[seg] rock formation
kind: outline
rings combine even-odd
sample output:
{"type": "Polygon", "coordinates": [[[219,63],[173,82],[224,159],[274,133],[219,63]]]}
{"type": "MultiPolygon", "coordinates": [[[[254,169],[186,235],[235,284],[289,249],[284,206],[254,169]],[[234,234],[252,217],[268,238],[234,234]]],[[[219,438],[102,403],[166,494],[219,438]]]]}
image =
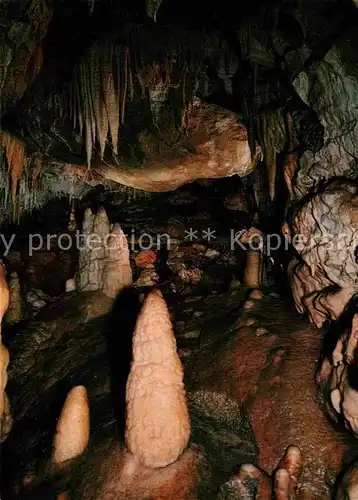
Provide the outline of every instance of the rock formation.
{"type": "Polygon", "coordinates": [[[320,328],[327,319],[337,319],[352,296],[358,289],[357,277],[358,273],[358,265],[356,255],[356,250],[358,242],[356,198],[357,192],[357,186],[355,182],[346,180],[335,180],[330,182],[321,190],[309,198],[297,208],[293,218],[293,231],[292,238],[294,246],[301,258],[300,263],[297,259],[292,260],[289,271],[294,298],[299,311],[308,310],[312,321],[320,328]]]}
{"type": "MultiPolygon", "coordinates": [[[[8,398],[5,391],[6,385],[7,385],[8,375],[7,371],[9,362],[9,351],[3,343],[1,332],[0,335],[0,440],[3,441],[7,436],[11,429],[12,423],[11,410],[8,398]]],[[[6,278],[6,267],[1,263],[0,270],[0,322],[2,323],[5,314],[9,306],[10,300],[10,293],[6,278]]]]}
{"type": "Polygon", "coordinates": [[[77,386],[70,391],[67,397],[56,427],[56,434],[54,438],[54,445],[53,449],[52,462],[54,466],[59,466],[82,455],[85,451],[88,445],[90,432],[90,412],[86,389],[82,386],[77,386]]]}
{"type": "Polygon", "coordinates": [[[151,468],[164,467],[176,461],[183,452],[188,444],[190,433],[190,423],[183,381],[183,369],[177,353],[175,339],[165,301],[159,292],[150,292],[143,305],[142,310],[137,322],[133,338],[133,360],[127,384],[126,398],[127,402],[126,419],[126,444],[128,448],[141,463],[151,468]]]}
{"type": "Polygon", "coordinates": [[[10,302],[5,317],[6,323],[12,324],[17,322],[24,318],[24,302],[22,296],[22,292],[19,278],[18,273],[12,272],[9,276],[10,302]]]}
{"type": "Polygon", "coordinates": [[[92,213],[91,209],[87,209],[84,216],[82,231],[79,235],[79,267],[76,276],[76,289],[83,291],[87,291],[102,290],[104,294],[113,299],[121,289],[132,284],[132,273],[129,258],[129,251],[126,238],[119,224],[110,225],[106,212],[102,207],[96,214],[92,213]]]}

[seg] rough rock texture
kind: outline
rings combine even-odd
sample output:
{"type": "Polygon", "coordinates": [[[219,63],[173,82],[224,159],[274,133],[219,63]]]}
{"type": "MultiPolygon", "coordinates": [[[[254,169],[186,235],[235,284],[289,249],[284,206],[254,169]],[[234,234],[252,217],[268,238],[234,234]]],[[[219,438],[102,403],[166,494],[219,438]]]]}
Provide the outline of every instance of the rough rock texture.
{"type": "Polygon", "coordinates": [[[183,243],[185,244],[172,245],[168,256],[167,264],[170,270],[177,274],[183,283],[197,283],[201,281],[203,277],[203,270],[200,268],[206,265],[211,261],[215,261],[215,260],[219,254],[205,245],[195,243],[191,244],[183,243]]]}
{"type": "MultiPolygon", "coordinates": [[[[89,323],[99,316],[102,316],[108,312],[113,302],[101,292],[69,293],[53,304],[49,305],[46,309],[40,312],[36,319],[28,322],[25,327],[26,335],[22,336],[20,330],[13,338],[9,347],[10,353],[14,358],[9,367],[11,381],[10,385],[12,394],[11,401],[17,409],[17,415],[19,419],[30,410],[36,411],[41,405],[40,399],[35,395],[39,392],[48,390],[60,377],[67,363],[65,354],[60,356],[58,368],[59,371],[55,373],[52,368],[50,379],[46,369],[37,371],[36,367],[42,358],[44,360],[55,345],[58,352],[58,345],[62,345],[66,354],[71,350],[75,353],[77,344],[77,357],[79,347],[73,334],[73,330],[89,323]],[[29,377],[34,377],[34,384],[28,394],[29,398],[24,401],[20,394],[25,390],[29,377]]],[[[83,358],[83,363],[86,363],[86,358],[83,358]]]]}
{"type": "MultiPolygon", "coordinates": [[[[57,297],[61,295],[65,289],[65,283],[68,278],[72,277],[71,272],[72,264],[76,257],[76,249],[74,244],[69,251],[61,249],[61,243],[64,243],[62,248],[66,248],[68,244],[67,238],[61,239],[59,232],[53,233],[54,229],[50,228],[46,234],[38,235],[43,238],[38,240],[35,235],[32,242],[33,248],[31,253],[29,250],[30,245],[27,240],[25,248],[22,248],[22,255],[24,262],[24,274],[22,277],[22,283],[25,293],[33,289],[40,289],[46,294],[52,297],[57,297]],[[55,237],[51,241],[52,233],[55,237]]],[[[23,267],[20,262],[20,265],[14,265],[10,264],[10,269],[19,270],[23,267]]],[[[9,258],[13,256],[10,253],[9,258]]],[[[62,229],[61,233],[65,234],[62,229]]]]}
{"type": "MultiPolygon", "coordinates": [[[[196,179],[248,174],[253,170],[260,144],[267,168],[270,197],[278,193],[276,183],[280,174],[278,153],[303,153],[294,189],[296,196],[301,197],[322,177],[326,178],[338,174],[353,176],[356,163],[354,145],[356,130],[355,98],[357,65],[355,56],[357,41],[354,4],[348,0],[341,5],[335,0],[316,4],[275,2],[271,13],[262,8],[236,25],[230,10],[215,20],[221,22],[228,15],[233,23],[226,39],[237,37],[237,49],[223,42],[216,32],[203,30],[200,22],[196,34],[170,25],[174,19],[170,16],[169,27],[147,23],[142,26],[124,23],[115,9],[113,20],[120,33],[100,33],[103,28],[100,22],[93,37],[87,36],[93,26],[82,10],[83,36],[77,31],[73,39],[83,43],[67,62],[62,38],[55,39],[55,51],[63,57],[56,67],[45,57],[43,74],[33,84],[33,77],[42,64],[40,47],[35,45],[44,34],[52,14],[52,3],[20,1],[21,21],[9,22],[12,13],[4,5],[3,56],[5,100],[9,92],[14,103],[27,85],[32,85],[26,98],[10,111],[18,118],[13,134],[22,136],[38,159],[22,169],[19,195],[23,211],[34,209],[33,195],[41,206],[46,199],[68,193],[81,197],[90,185],[123,185],[142,190],[165,191],[196,179]],[[28,202],[29,190],[25,181],[37,168],[40,157],[43,169],[28,202]],[[109,75],[113,56],[124,70],[116,83],[109,75]],[[286,124],[289,114],[294,120],[295,138],[287,137],[286,124]],[[239,106],[247,129],[237,122],[239,106]],[[221,111],[211,102],[219,102],[231,110],[221,111]],[[85,156],[92,161],[92,171],[87,169],[85,156]],[[251,161],[249,142],[255,158],[251,161]],[[63,86],[68,90],[64,99],[63,86]]],[[[286,178],[290,187],[294,173],[292,169],[286,178]]],[[[216,15],[209,11],[209,26],[216,15]]],[[[6,168],[2,180],[6,185],[6,168]]]]}
{"type": "MultiPolygon", "coordinates": [[[[345,304],[340,301],[335,301],[332,308],[328,308],[327,297],[327,293],[321,293],[321,290],[335,290],[334,283],[329,280],[319,268],[314,267],[314,272],[312,272],[310,267],[295,257],[291,259],[288,268],[288,276],[291,281],[292,292],[296,308],[298,312],[303,313],[306,309],[309,316],[310,322],[321,328],[328,317],[336,319],[341,312],[345,304]]],[[[351,292],[350,288],[347,292],[351,292]]],[[[346,297],[347,301],[350,298],[346,297]]],[[[334,294],[330,294],[332,297],[334,294]]]]}
{"type": "Polygon", "coordinates": [[[292,288],[296,306],[301,313],[303,309],[308,309],[311,320],[320,328],[326,319],[336,319],[358,287],[358,267],[357,256],[358,236],[357,183],[352,181],[339,179],[330,182],[298,207],[293,218],[293,232],[292,241],[294,246],[300,255],[302,262],[292,261],[289,270],[292,288]]]}
{"type": "Polygon", "coordinates": [[[9,306],[10,300],[10,291],[7,282],[7,276],[6,278],[7,271],[4,265],[2,263],[0,266],[0,324],[9,306]]]}
{"type": "Polygon", "coordinates": [[[103,271],[103,284],[102,289],[103,293],[109,297],[114,299],[122,288],[132,285],[132,273],[129,256],[129,250],[126,237],[119,224],[113,224],[110,234],[106,241],[105,254],[106,261],[103,271]]]}
{"type": "Polygon", "coordinates": [[[7,348],[6,348],[1,341],[0,346],[0,441],[2,441],[6,438],[9,431],[6,421],[8,418],[9,411],[8,400],[5,392],[6,384],[7,386],[8,375],[7,371],[9,363],[9,352],[7,348]]]}
{"type": "Polygon", "coordinates": [[[358,303],[356,295],[347,305],[342,315],[336,323],[332,325],[327,334],[322,355],[319,368],[317,374],[317,381],[321,389],[324,396],[327,411],[333,421],[343,423],[347,429],[356,436],[358,435],[358,395],[356,378],[358,345],[358,303]]]}
{"type": "Polygon", "coordinates": [[[255,169],[261,150],[257,145],[254,156],[252,159],[245,127],[237,121],[236,114],[213,105],[204,104],[197,98],[188,112],[188,125],[184,142],[176,145],[174,150],[165,151],[157,157],[149,159],[148,163],[139,169],[133,170],[114,168],[107,168],[102,165],[98,170],[104,178],[135,188],[153,192],[170,191],[194,180],[225,177],[235,175],[245,176],[249,174],[255,169]]]}
{"type": "Polygon", "coordinates": [[[140,274],[137,280],[135,281],[134,286],[139,287],[150,287],[154,286],[158,283],[159,279],[159,275],[157,273],[155,269],[151,268],[147,269],[143,269],[140,274]]]}
{"type": "Polygon", "coordinates": [[[147,296],[137,322],[133,338],[133,359],[127,384],[126,397],[127,402],[126,417],[126,444],[128,448],[141,463],[148,467],[164,467],[176,461],[183,452],[188,443],[190,434],[190,421],[186,401],[186,396],[183,383],[183,369],[177,353],[175,340],[166,304],[159,291],[154,291],[147,296]]]}
{"type": "Polygon", "coordinates": [[[296,497],[296,493],[299,479],[302,472],[302,458],[301,451],[296,446],[289,446],[279,464],[279,468],[276,470],[273,478],[271,478],[261,470],[251,464],[244,464],[233,478],[221,487],[217,500],[254,500],[258,498],[261,500],[294,500],[296,497]]]}
{"type": "Polygon", "coordinates": [[[83,235],[79,255],[78,270],[76,274],[76,282],[77,290],[82,291],[91,291],[101,289],[103,282],[102,280],[105,263],[105,238],[108,237],[110,230],[110,224],[105,210],[102,208],[95,215],[89,207],[85,212],[81,233],[83,235]]]}
{"type": "MultiPolygon", "coordinates": [[[[7,384],[8,378],[9,351],[3,343],[2,335],[0,330],[0,441],[3,441],[7,436],[11,428],[12,423],[10,405],[5,390],[7,384]]],[[[6,279],[6,268],[2,263],[0,266],[0,329],[3,318],[9,306],[10,300],[10,291],[6,279]]]]}
{"type": "Polygon", "coordinates": [[[6,323],[12,324],[17,322],[21,320],[24,316],[24,302],[22,296],[22,292],[18,274],[17,272],[12,272],[9,276],[10,302],[8,309],[5,316],[6,323]]]}
{"type": "Polygon", "coordinates": [[[85,212],[83,224],[81,232],[78,270],[76,274],[76,288],[80,291],[87,291],[102,290],[104,294],[113,299],[121,289],[132,284],[132,273],[130,265],[128,244],[125,236],[119,224],[110,225],[105,209],[102,208],[94,215],[89,207],[85,212]]]}
{"type": "Polygon", "coordinates": [[[321,123],[324,127],[324,146],[318,152],[306,151],[300,159],[300,168],[294,184],[294,190],[295,196],[302,198],[311,188],[319,183],[321,179],[326,179],[341,176],[357,178],[356,138],[358,133],[358,114],[356,105],[358,61],[354,47],[358,45],[358,37],[355,29],[350,28],[342,36],[335,40],[334,44],[327,52],[322,61],[313,62],[303,71],[299,73],[293,81],[293,85],[300,96],[317,114],[321,123]]]}
{"type": "MultiPolygon", "coordinates": [[[[252,157],[249,145],[247,130],[243,124],[237,120],[237,113],[201,101],[197,98],[187,111],[185,132],[181,129],[173,131],[171,126],[164,130],[162,134],[157,133],[151,128],[145,131],[140,131],[133,126],[131,134],[138,137],[135,145],[131,145],[131,149],[137,153],[133,157],[123,156],[114,158],[110,151],[103,162],[99,155],[92,159],[90,171],[84,158],[79,157],[76,163],[66,163],[62,161],[47,161],[48,152],[43,160],[39,164],[41,175],[37,176],[30,190],[28,179],[32,174],[34,162],[30,154],[25,167],[20,171],[18,203],[21,213],[30,212],[36,208],[40,208],[49,200],[67,195],[81,198],[94,186],[101,185],[115,189],[120,189],[127,194],[137,190],[144,192],[164,192],[173,190],[185,184],[196,180],[227,177],[235,175],[246,176],[255,170],[261,151],[257,144],[252,157]]],[[[7,172],[0,170],[0,188],[4,185],[3,191],[6,198],[7,172]]],[[[5,204],[2,210],[3,217],[9,219],[9,207],[5,204]]],[[[71,140],[76,146],[76,135],[71,140]]],[[[69,134],[73,133],[70,127],[69,134]]]]}
{"type": "Polygon", "coordinates": [[[87,480],[87,485],[83,484],[74,498],[116,500],[136,500],[148,498],[155,500],[165,499],[170,500],[194,500],[202,478],[203,470],[207,474],[206,478],[210,477],[205,462],[205,458],[198,447],[194,447],[181,456],[177,461],[167,467],[159,469],[150,469],[133,464],[133,457],[121,447],[119,442],[109,439],[99,445],[97,456],[92,457],[84,471],[84,476],[80,481],[87,480]],[[90,475],[91,471],[98,471],[98,478],[95,485],[90,475]]]}
{"type": "MultiPolygon", "coordinates": [[[[238,401],[246,401],[251,422],[260,449],[258,465],[270,475],[278,465],[280,459],[289,445],[297,445],[302,452],[303,461],[297,496],[299,500],[314,499],[319,500],[330,499],[333,484],[341,465],[341,461],[345,446],[340,436],[333,430],[319,406],[314,379],[314,374],[321,344],[321,340],[314,327],[301,320],[278,299],[271,297],[256,300],[250,299],[250,305],[231,332],[219,342],[207,339],[208,347],[203,349],[193,360],[188,362],[187,371],[195,378],[194,386],[204,387],[208,394],[215,392],[225,392],[238,401]],[[213,358],[215,352],[215,364],[207,365],[207,360],[213,358]]],[[[192,390],[192,383],[188,378],[188,390],[192,390]]]]}
{"type": "Polygon", "coordinates": [[[17,8],[9,14],[6,3],[1,5],[0,15],[3,20],[1,28],[1,74],[0,78],[1,96],[2,104],[1,102],[2,113],[10,106],[23,96],[28,86],[32,84],[40,69],[42,64],[42,50],[41,41],[46,33],[48,25],[52,19],[53,9],[53,2],[46,3],[41,0],[36,0],[31,2],[27,1],[17,2],[17,8]]]}
{"type": "Polygon", "coordinates": [[[40,289],[31,289],[25,294],[26,303],[31,315],[36,315],[41,309],[47,305],[47,303],[51,302],[51,297],[50,297],[40,289]]]}
{"type": "Polygon", "coordinates": [[[5,440],[8,436],[11,430],[13,425],[13,421],[10,402],[8,397],[6,393],[5,392],[4,399],[4,405],[3,412],[0,423],[0,442],[5,440]]]}
{"type": "MultiPolygon", "coordinates": [[[[186,383],[192,432],[189,447],[178,460],[166,467],[154,469],[143,466],[122,448],[117,416],[113,413],[113,401],[109,397],[109,364],[104,332],[105,323],[100,319],[81,325],[75,320],[81,296],[66,294],[61,313],[51,304],[52,312],[41,312],[42,321],[32,322],[16,340],[17,348],[12,353],[17,371],[10,372],[9,393],[13,401],[16,426],[4,446],[8,461],[5,478],[12,489],[9,499],[18,498],[20,493],[28,491],[31,498],[39,498],[46,485],[56,492],[68,490],[74,499],[96,500],[162,498],[183,500],[216,498],[221,485],[238,473],[241,465],[250,462],[270,473],[277,467],[288,446],[294,444],[302,450],[302,473],[298,482],[298,500],[322,500],[331,498],[332,485],[341,466],[342,455],[347,446],[343,437],[334,430],[317,404],[314,372],[321,341],[317,331],[278,298],[270,297],[259,298],[262,294],[250,294],[249,307],[240,308],[246,288],[204,299],[206,315],[202,322],[201,341],[203,349],[186,362],[186,383]],[[78,385],[86,385],[90,401],[92,433],[89,449],[62,478],[43,475],[43,463],[49,455],[57,415],[61,412],[50,408],[63,387],[78,385]],[[48,339],[37,356],[35,364],[28,366],[26,352],[41,334],[48,339]],[[31,495],[22,479],[29,471],[33,474],[31,495]],[[248,407],[250,420],[258,440],[259,459],[254,436],[243,405],[244,401],[248,407]],[[51,362],[51,378],[47,367],[51,362]],[[23,486],[13,491],[15,484],[23,486]]],[[[124,347],[117,343],[111,348],[116,368],[122,368],[124,347]]],[[[131,309],[125,304],[125,315],[121,317],[122,335],[118,336],[118,317],[113,324],[115,339],[126,340],[124,319],[131,309]]],[[[172,328],[167,318],[162,324],[166,329],[172,328]]],[[[152,354],[157,357],[162,351],[154,350],[152,354]]],[[[93,297],[98,304],[98,293],[93,297]]],[[[263,478],[269,486],[269,477],[263,478]]]]}
{"type": "Polygon", "coordinates": [[[157,258],[157,254],[155,251],[151,250],[142,250],[137,254],[135,258],[135,262],[136,266],[140,269],[150,269],[155,267],[155,265],[157,258]]]}
{"type": "MultiPolygon", "coordinates": [[[[113,411],[113,399],[109,397],[109,364],[106,337],[107,325],[112,323],[116,349],[112,347],[117,377],[127,361],[124,356],[128,323],[124,319],[131,311],[130,305],[125,302],[121,321],[115,316],[107,322],[101,319],[84,321],[89,303],[99,306],[99,292],[95,293],[82,293],[82,307],[80,294],[68,294],[57,304],[53,304],[39,314],[37,320],[25,325],[15,340],[12,352],[15,358],[10,375],[10,392],[14,407],[16,426],[10,440],[6,442],[6,490],[9,498],[16,498],[30,488],[29,498],[39,498],[43,488],[50,483],[58,491],[69,489],[73,498],[137,500],[150,497],[157,500],[161,498],[185,500],[189,498],[214,498],[218,487],[243,463],[256,461],[257,448],[247,416],[240,404],[225,394],[207,395],[196,392],[188,398],[192,427],[192,442],[186,452],[175,462],[165,468],[153,469],[139,465],[121,444],[121,434],[118,430],[118,419],[113,411]],[[66,483],[66,476],[57,487],[56,475],[53,479],[43,474],[51,453],[51,445],[55,430],[55,422],[63,403],[63,388],[72,387],[79,384],[87,386],[90,403],[92,433],[89,451],[73,465],[71,485],[66,483]],[[32,352],[37,342],[37,353],[32,352]],[[118,323],[122,334],[118,336],[118,323]],[[48,366],[51,362],[50,378],[48,366]]],[[[228,309],[237,313],[237,298],[231,304],[226,298],[218,312],[220,316],[228,309]]],[[[170,325],[168,318],[162,324],[166,331],[170,325]]],[[[208,310],[214,311],[212,305],[208,304],[208,310]]]]}
{"type": "Polygon", "coordinates": [[[358,464],[356,460],[343,472],[342,479],[338,487],[334,500],[344,500],[346,499],[353,500],[358,497],[358,464]]]}

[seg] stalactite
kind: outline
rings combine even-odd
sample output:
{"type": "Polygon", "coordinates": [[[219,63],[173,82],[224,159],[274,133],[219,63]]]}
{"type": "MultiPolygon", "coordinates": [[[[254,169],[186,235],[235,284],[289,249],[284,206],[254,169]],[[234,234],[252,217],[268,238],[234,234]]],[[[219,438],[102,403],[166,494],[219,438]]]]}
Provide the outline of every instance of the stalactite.
{"type": "Polygon", "coordinates": [[[190,32],[184,42],[172,29],[169,38],[146,27],[142,29],[128,25],[123,28],[122,39],[127,42],[121,44],[115,43],[115,40],[102,40],[93,46],[74,69],[71,83],[62,89],[62,104],[57,105],[56,113],[65,112],[79,132],[84,135],[88,167],[90,166],[93,148],[97,145],[102,160],[110,137],[113,153],[117,157],[120,128],[125,121],[128,99],[132,100],[137,91],[146,100],[149,96],[154,122],[158,120],[158,114],[154,109],[156,104],[162,106],[167,101],[170,89],[181,93],[181,103],[177,104],[175,124],[180,129],[185,123],[185,111],[192,101],[194,93],[196,76],[200,68],[199,61],[218,50],[222,51],[221,42],[214,36],[209,37],[204,34],[197,35],[190,32]],[[159,89],[163,97],[156,103],[159,89]]]}
{"type": "Polygon", "coordinates": [[[62,196],[66,193],[63,189],[61,192],[61,180],[53,170],[44,168],[44,159],[42,153],[34,153],[30,155],[26,152],[24,145],[21,140],[4,131],[0,131],[0,145],[3,149],[3,153],[0,157],[0,189],[1,197],[0,216],[3,221],[19,222],[20,217],[27,212],[31,212],[35,209],[41,208],[49,199],[56,197],[56,184],[59,183],[59,190],[62,196]]]}
{"type": "Polygon", "coordinates": [[[105,93],[105,102],[106,108],[108,115],[109,128],[111,136],[113,150],[116,155],[118,152],[118,141],[119,119],[119,112],[118,107],[119,101],[118,94],[115,89],[113,74],[111,71],[108,75],[107,86],[105,93]]]}
{"type": "Polygon", "coordinates": [[[85,139],[87,159],[87,164],[90,165],[91,161],[93,140],[92,129],[92,125],[93,117],[91,112],[92,105],[90,92],[91,88],[91,83],[88,75],[86,69],[86,63],[82,62],[79,67],[80,80],[81,84],[81,96],[83,104],[84,124],[85,139]]]}
{"type": "Polygon", "coordinates": [[[276,180],[277,168],[276,155],[284,148],[286,140],[286,132],[284,119],[280,110],[271,110],[266,112],[261,112],[261,126],[263,146],[265,160],[267,168],[270,200],[273,201],[275,197],[276,180]]]}
{"type": "MultiPolygon", "coordinates": [[[[95,109],[96,120],[98,141],[99,141],[101,158],[102,160],[104,155],[107,139],[109,129],[108,116],[105,104],[103,88],[103,69],[104,63],[102,63],[98,59],[98,53],[97,58],[95,62],[97,66],[96,70],[95,79],[96,86],[95,87],[95,95],[94,97],[95,101],[94,105],[95,109]]],[[[106,64],[107,68],[109,66],[106,64]]]]}
{"type": "Polygon", "coordinates": [[[108,41],[93,47],[88,54],[75,69],[71,86],[65,90],[72,120],[74,127],[78,127],[80,132],[85,134],[87,162],[90,167],[92,155],[92,150],[97,139],[99,143],[101,158],[103,158],[109,131],[114,153],[118,155],[118,137],[120,126],[124,121],[127,98],[133,99],[134,92],[133,73],[129,49],[121,46],[113,46],[108,41]]]}
{"type": "Polygon", "coordinates": [[[25,162],[25,147],[23,142],[17,138],[3,131],[0,136],[1,145],[5,151],[5,153],[8,165],[8,169],[10,180],[11,194],[12,208],[14,216],[17,217],[18,212],[17,193],[21,176],[25,162]]]}

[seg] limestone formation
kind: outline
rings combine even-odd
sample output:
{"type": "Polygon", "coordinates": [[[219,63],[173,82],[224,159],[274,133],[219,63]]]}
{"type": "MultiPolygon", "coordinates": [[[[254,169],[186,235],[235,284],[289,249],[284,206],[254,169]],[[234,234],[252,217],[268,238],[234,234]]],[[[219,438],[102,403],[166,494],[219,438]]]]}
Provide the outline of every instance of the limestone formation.
{"type": "Polygon", "coordinates": [[[26,302],[30,309],[32,315],[36,315],[39,311],[52,301],[51,297],[42,290],[38,288],[30,288],[27,292],[25,296],[26,302]]]}
{"type": "Polygon", "coordinates": [[[79,255],[79,259],[78,270],[76,276],[76,289],[80,291],[89,291],[102,290],[104,294],[113,299],[114,299],[120,290],[132,284],[132,273],[129,258],[129,252],[127,240],[119,224],[110,225],[107,215],[103,207],[94,215],[89,207],[85,212],[81,235],[81,245],[79,255]]]}
{"type": "Polygon", "coordinates": [[[241,243],[249,245],[246,252],[246,261],[243,279],[243,284],[248,287],[253,288],[261,288],[261,274],[262,252],[262,232],[256,228],[252,227],[244,232],[243,233],[240,238],[241,243]]]}
{"type": "MultiPolygon", "coordinates": [[[[7,436],[11,427],[11,415],[10,406],[5,391],[8,377],[7,372],[9,361],[9,352],[2,342],[2,337],[0,333],[0,441],[3,441],[7,436]]],[[[0,270],[0,325],[9,306],[10,300],[10,293],[6,278],[6,267],[1,263],[0,270]]]]}
{"type": "Polygon", "coordinates": [[[301,453],[298,447],[291,446],[287,448],[286,452],[273,476],[273,480],[266,474],[250,463],[242,465],[238,473],[229,481],[222,486],[216,500],[254,500],[257,498],[263,499],[284,500],[295,500],[297,487],[302,468],[302,460],[301,453]]]}
{"type": "MultiPolygon", "coordinates": [[[[353,433],[357,438],[358,434],[358,393],[355,378],[355,373],[357,360],[358,344],[358,313],[355,313],[344,330],[343,317],[339,319],[338,326],[340,331],[337,330],[340,336],[335,336],[335,343],[331,343],[331,350],[324,352],[317,375],[317,381],[321,389],[325,396],[326,406],[328,413],[334,421],[339,421],[343,422],[347,429],[353,433]]],[[[354,298],[352,305],[355,306],[354,298]]],[[[354,306],[353,311],[357,309],[354,306]]]]}
{"type": "Polygon", "coordinates": [[[338,486],[336,494],[334,500],[353,500],[358,497],[358,464],[356,460],[344,471],[341,481],[338,486]]]}
{"type": "Polygon", "coordinates": [[[299,171],[294,182],[294,193],[297,198],[302,198],[314,187],[318,186],[322,179],[331,179],[337,176],[344,176],[352,179],[357,178],[356,139],[358,132],[358,116],[355,104],[355,97],[357,90],[357,80],[355,76],[357,72],[358,63],[356,58],[349,55],[352,46],[357,43],[357,31],[352,27],[343,32],[334,42],[321,61],[313,62],[295,77],[293,84],[300,97],[316,112],[321,123],[324,127],[324,146],[317,151],[306,150],[300,159],[299,171]]]}
{"type": "Polygon", "coordinates": [[[105,210],[102,208],[94,215],[89,207],[85,212],[81,234],[83,237],[80,246],[78,270],[76,277],[76,285],[78,290],[83,291],[94,291],[102,288],[103,280],[103,273],[105,262],[105,247],[104,243],[110,232],[110,224],[105,210]]]}
{"type": "Polygon", "coordinates": [[[104,178],[134,188],[152,192],[162,192],[174,190],[184,184],[200,179],[228,177],[235,175],[245,176],[254,171],[261,153],[261,148],[256,144],[254,153],[252,157],[247,137],[247,132],[244,126],[238,122],[235,114],[211,104],[204,103],[199,99],[194,99],[193,105],[188,112],[187,145],[185,149],[179,143],[176,148],[169,150],[150,159],[143,168],[135,169],[127,169],[116,166],[110,167],[102,165],[98,166],[98,170],[104,178]],[[188,147],[190,142],[194,143],[192,147],[188,147]]]}
{"type": "Polygon", "coordinates": [[[135,259],[135,263],[138,268],[142,269],[146,269],[153,268],[157,259],[157,255],[155,251],[151,250],[142,250],[136,255],[135,259]]]}
{"type": "Polygon", "coordinates": [[[8,436],[12,428],[13,424],[13,418],[12,416],[10,402],[6,393],[4,395],[4,407],[3,414],[0,421],[0,442],[4,441],[8,436]]]}
{"type": "Polygon", "coordinates": [[[289,196],[291,200],[294,196],[293,183],[295,176],[297,168],[297,155],[295,154],[288,154],[284,164],[283,167],[284,178],[289,196]]]}
{"type": "Polygon", "coordinates": [[[183,381],[183,369],[177,353],[175,340],[167,306],[159,291],[151,291],[146,298],[136,325],[133,340],[133,359],[127,385],[126,399],[127,403],[126,418],[126,444],[130,452],[145,466],[153,468],[164,467],[176,461],[187,446],[190,434],[190,423],[183,381]]]}
{"type": "Polygon", "coordinates": [[[85,387],[81,386],[76,386],[68,394],[56,427],[56,433],[54,438],[52,459],[52,463],[58,466],[83,454],[88,445],[90,429],[89,404],[85,387]]]}
{"type": "Polygon", "coordinates": [[[9,306],[10,302],[10,291],[7,282],[6,275],[7,273],[5,265],[1,263],[0,266],[0,325],[1,323],[3,318],[9,306]]]}
{"type": "Polygon", "coordinates": [[[293,245],[301,257],[301,262],[294,257],[289,267],[289,274],[296,306],[299,312],[308,311],[312,322],[321,327],[326,320],[337,319],[354,293],[358,291],[358,265],[357,258],[358,234],[357,185],[354,181],[342,180],[336,180],[329,183],[321,190],[314,194],[298,207],[293,217],[292,240],[293,245]]]}
{"type": "Polygon", "coordinates": [[[129,256],[129,250],[127,240],[119,224],[114,224],[108,237],[106,240],[105,249],[105,265],[103,271],[103,281],[102,290],[104,294],[113,299],[115,298],[120,290],[131,285],[132,285],[132,273],[129,256]]]}
{"type": "Polygon", "coordinates": [[[258,250],[247,250],[246,255],[246,264],[243,279],[243,285],[253,288],[260,288],[261,272],[261,252],[258,250]]]}
{"type": "Polygon", "coordinates": [[[16,271],[10,273],[9,278],[10,301],[8,309],[5,316],[6,322],[10,324],[16,323],[23,319],[24,313],[24,302],[22,296],[22,292],[18,274],[16,271]]]}
{"type": "Polygon", "coordinates": [[[68,293],[72,292],[76,290],[76,280],[74,278],[70,278],[66,281],[65,288],[66,293],[68,293]]]}
{"type": "Polygon", "coordinates": [[[8,433],[6,427],[5,421],[9,412],[8,403],[5,391],[6,386],[8,377],[7,372],[9,361],[9,353],[7,348],[0,342],[0,425],[1,429],[0,440],[4,440],[8,433]]]}
{"type": "Polygon", "coordinates": [[[154,268],[146,268],[141,271],[141,272],[138,278],[135,282],[134,285],[137,287],[152,287],[157,285],[159,280],[159,276],[154,268]]]}
{"type": "MultiPolygon", "coordinates": [[[[219,487],[238,471],[241,464],[254,463],[266,472],[262,482],[272,487],[271,476],[278,466],[289,471],[290,480],[287,484],[287,474],[280,473],[280,483],[287,489],[297,478],[297,448],[290,449],[286,462],[278,463],[290,443],[302,449],[302,473],[298,482],[299,498],[331,499],[333,482],[341,467],[343,453],[348,448],[316,402],[317,389],[312,375],[321,349],[321,339],[314,327],[301,318],[276,297],[260,297],[256,289],[249,299],[255,307],[242,313],[241,305],[247,290],[243,289],[240,296],[217,293],[209,301],[206,297],[201,349],[191,359],[186,360],[188,397],[191,421],[191,442],[186,451],[175,461],[164,467],[154,468],[143,463],[140,454],[144,447],[152,463],[158,448],[166,456],[176,435],[176,419],[167,414],[180,402],[183,391],[180,362],[176,364],[180,382],[175,389],[175,399],[169,399],[174,387],[166,385],[174,374],[167,366],[175,351],[169,318],[163,315],[163,300],[155,291],[147,296],[135,333],[132,371],[128,382],[129,410],[127,431],[136,437],[136,448],[126,452],[118,434],[118,421],[112,407],[111,387],[109,383],[108,345],[101,326],[107,325],[107,318],[97,318],[91,325],[88,321],[87,294],[65,294],[60,305],[52,304],[41,319],[25,324],[16,341],[9,388],[17,424],[5,444],[12,476],[5,478],[7,483],[19,485],[24,495],[29,488],[25,481],[30,468],[39,484],[31,485],[36,499],[53,491],[60,492],[59,485],[66,490],[71,479],[71,492],[81,499],[115,498],[121,500],[141,500],[147,498],[174,500],[214,498],[219,487]],[[52,464],[51,475],[43,476],[44,440],[51,442],[54,426],[52,402],[58,395],[64,381],[84,379],[91,402],[93,428],[89,450],[68,466],[52,464]],[[152,333],[152,341],[137,342],[142,330],[152,333]],[[258,337],[256,328],[266,328],[267,333],[258,337]],[[49,377],[46,367],[53,358],[54,363],[49,377]],[[169,343],[168,356],[162,358],[163,350],[169,343]],[[171,340],[163,338],[164,326],[171,340]],[[152,430],[163,431],[157,439],[152,430]],[[24,440],[25,425],[31,425],[24,440]],[[134,414],[140,418],[131,426],[134,414]],[[152,401],[156,404],[152,413],[152,401]]],[[[242,481],[253,473],[253,482],[259,481],[253,466],[245,466],[242,481]]],[[[101,293],[91,298],[97,305],[101,293]]],[[[182,302],[183,310],[187,310],[189,304],[182,302]]],[[[114,353],[118,368],[119,353],[114,353]]],[[[270,489],[265,498],[272,498],[270,489]]]]}

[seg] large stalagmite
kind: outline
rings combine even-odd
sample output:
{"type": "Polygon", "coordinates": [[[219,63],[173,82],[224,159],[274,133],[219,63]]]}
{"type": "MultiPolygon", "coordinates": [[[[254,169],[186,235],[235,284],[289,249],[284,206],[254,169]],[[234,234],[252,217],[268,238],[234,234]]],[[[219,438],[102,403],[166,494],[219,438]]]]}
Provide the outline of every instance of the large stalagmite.
{"type": "Polygon", "coordinates": [[[164,467],[176,461],[182,453],[187,445],[190,434],[190,423],[183,381],[183,369],[176,350],[176,345],[168,310],[165,302],[159,291],[151,291],[145,301],[136,325],[133,340],[133,360],[127,384],[126,398],[127,402],[126,433],[126,444],[128,448],[139,461],[146,466],[151,468],[164,467]]]}

